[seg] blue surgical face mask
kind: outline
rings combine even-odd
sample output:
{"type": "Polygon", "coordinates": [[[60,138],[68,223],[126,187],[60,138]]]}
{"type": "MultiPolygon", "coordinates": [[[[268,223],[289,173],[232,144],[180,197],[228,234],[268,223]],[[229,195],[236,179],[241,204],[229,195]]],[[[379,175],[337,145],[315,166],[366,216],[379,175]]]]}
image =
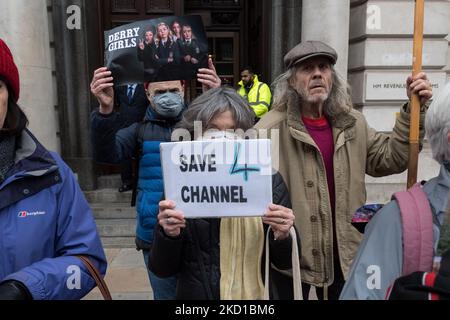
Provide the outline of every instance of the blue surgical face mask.
{"type": "Polygon", "coordinates": [[[184,102],[182,97],[179,93],[167,92],[166,93],[155,95],[152,100],[153,100],[152,106],[155,112],[160,116],[166,118],[175,118],[179,116],[184,107],[184,102]]]}

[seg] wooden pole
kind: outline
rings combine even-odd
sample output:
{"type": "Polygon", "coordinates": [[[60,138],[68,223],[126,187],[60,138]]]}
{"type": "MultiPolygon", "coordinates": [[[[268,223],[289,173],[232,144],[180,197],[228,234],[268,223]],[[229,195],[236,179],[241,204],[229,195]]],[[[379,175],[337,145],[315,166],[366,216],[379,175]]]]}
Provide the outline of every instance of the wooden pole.
{"type": "MultiPolygon", "coordinates": [[[[410,104],[410,116],[409,157],[408,169],[407,188],[413,187],[417,180],[419,145],[419,131],[420,109],[420,99],[418,94],[412,94],[410,104]]],[[[415,3],[414,29],[413,48],[413,76],[421,72],[422,66],[423,31],[424,19],[424,0],[416,0],[415,3]]]]}

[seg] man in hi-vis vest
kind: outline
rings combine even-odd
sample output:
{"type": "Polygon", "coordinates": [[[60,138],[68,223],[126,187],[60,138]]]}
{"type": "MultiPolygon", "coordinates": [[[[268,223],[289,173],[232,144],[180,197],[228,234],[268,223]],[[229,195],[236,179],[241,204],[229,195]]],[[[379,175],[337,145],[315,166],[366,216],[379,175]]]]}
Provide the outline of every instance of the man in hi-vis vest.
{"type": "Polygon", "coordinates": [[[249,104],[255,112],[255,117],[256,122],[266,113],[268,112],[270,108],[272,95],[270,89],[268,85],[264,83],[259,81],[258,76],[254,72],[251,67],[245,67],[241,73],[241,79],[242,79],[239,83],[240,89],[239,87],[238,93],[249,102],[249,104]]]}

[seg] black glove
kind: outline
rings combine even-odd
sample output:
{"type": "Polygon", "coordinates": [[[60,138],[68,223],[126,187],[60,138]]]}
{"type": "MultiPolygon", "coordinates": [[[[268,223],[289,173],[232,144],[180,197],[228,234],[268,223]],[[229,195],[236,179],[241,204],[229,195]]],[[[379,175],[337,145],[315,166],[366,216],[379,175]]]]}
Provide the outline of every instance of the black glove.
{"type": "Polygon", "coordinates": [[[11,280],[12,281],[7,281],[0,284],[0,300],[32,300],[32,296],[28,290],[22,283],[17,281],[11,280]]]}

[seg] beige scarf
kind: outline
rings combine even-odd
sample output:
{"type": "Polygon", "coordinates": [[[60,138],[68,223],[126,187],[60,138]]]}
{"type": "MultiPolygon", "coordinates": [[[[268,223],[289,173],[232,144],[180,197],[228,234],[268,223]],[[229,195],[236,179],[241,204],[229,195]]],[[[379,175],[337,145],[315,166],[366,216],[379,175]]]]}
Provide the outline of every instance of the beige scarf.
{"type": "Polygon", "coordinates": [[[262,300],[264,297],[264,286],[261,273],[261,266],[264,243],[264,231],[262,222],[260,217],[250,217],[246,218],[222,218],[220,228],[220,269],[221,273],[220,286],[220,300],[262,300]]]}

